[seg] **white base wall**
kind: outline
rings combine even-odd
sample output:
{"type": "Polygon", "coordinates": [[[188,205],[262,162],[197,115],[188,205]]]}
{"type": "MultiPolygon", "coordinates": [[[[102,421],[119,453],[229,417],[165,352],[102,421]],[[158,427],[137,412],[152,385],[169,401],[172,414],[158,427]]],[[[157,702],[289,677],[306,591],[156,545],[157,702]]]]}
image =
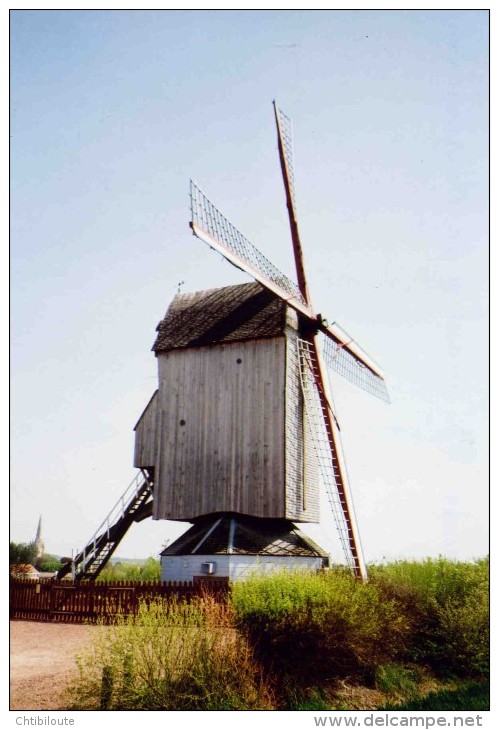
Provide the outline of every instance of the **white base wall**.
{"type": "Polygon", "coordinates": [[[267,556],[228,555],[210,555],[161,556],[162,581],[192,581],[194,576],[206,576],[206,572],[202,568],[202,563],[215,563],[215,569],[212,575],[219,577],[228,577],[231,581],[244,578],[255,572],[262,573],[269,573],[281,570],[308,570],[314,571],[323,567],[323,559],[319,557],[267,556]]]}

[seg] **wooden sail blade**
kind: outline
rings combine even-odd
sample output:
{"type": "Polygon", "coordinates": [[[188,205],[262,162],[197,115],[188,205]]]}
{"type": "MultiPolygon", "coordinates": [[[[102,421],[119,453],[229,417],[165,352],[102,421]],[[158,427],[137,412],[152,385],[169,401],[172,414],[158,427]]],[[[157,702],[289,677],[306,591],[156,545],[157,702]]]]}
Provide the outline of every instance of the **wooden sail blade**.
{"type": "Polygon", "coordinates": [[[247,239],[225,217],[209,200],[195,183],[191,181],[190,191],[192,218],[190,225],[194,235],[218,252],[233,265],[247,273],[286,302],[293,308],[315,324],[316,317],[304,298],[297,285],[281,272],[247,239]]]}
{"type": "Polygon", "coordinates": [[[300,238],[297,219],[294,176],[293,147],[293,137],[291,120],[279,109],[274,100],[274,107],[278,138],[278,147],[286,198],[297,276],[298,285],[301,293],[306,302],[310,305],[311,302],[306,279],[300,238]]]}
{"type": "Polygon", "coordinates": [[[282,170],[286,188],[289,192],[290,204],[296,214],[295,186],[294,179],[293,131],[291,119],[281,111],[275,101],[273,102],[277,126],[279,150],[282,151],[282,170]]]}
{"type": "Polygon", "coordinates": [[[322,339],[322,350],[325,362],[327,366],[360,388],[388,403],[390,401],[383,372],[365,352],[338,327],[334,325],[323,331],[327,336],[322,339]]]}
{"type": "Polygon", "coordinates": [[[367,572],[362,552],[350,490],[342,453],[339,431],[325,392],[324,378],[315,338],[298,341],[300,354],[300,376],[304,401],[307,426],[312,438],[312,443],[336,527],[347,565],[362,580],[367,579],[367,572]]]}

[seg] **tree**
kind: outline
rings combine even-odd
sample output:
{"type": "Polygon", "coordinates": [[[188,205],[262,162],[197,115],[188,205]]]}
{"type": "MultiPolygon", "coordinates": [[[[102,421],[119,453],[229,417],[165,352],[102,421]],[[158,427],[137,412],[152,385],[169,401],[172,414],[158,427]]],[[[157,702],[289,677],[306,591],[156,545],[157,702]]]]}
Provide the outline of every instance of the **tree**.
{"type": "Polygon", "coordinates": [[[9,565],[18,564],[34,564],[36,559],[36,546],[34,542],[26,543],[18,543],[10,542],[9,549],[9,565]]]}
{"type": "Polygon", "coordinates": [[[45,572],[54,572],[58,571],[62,564],[60,559],[53,555],[44,553],[41,559],[37,563],[37,567],[40,571],[45,572]]]}
{"type": "Polygon", "coordinates": [[[150,556],[144,563],[141,567],[141,573],[140,578],[141,580],[152,581],[161,580],[161,566],[160,562],[157,558],[150,556]]]}

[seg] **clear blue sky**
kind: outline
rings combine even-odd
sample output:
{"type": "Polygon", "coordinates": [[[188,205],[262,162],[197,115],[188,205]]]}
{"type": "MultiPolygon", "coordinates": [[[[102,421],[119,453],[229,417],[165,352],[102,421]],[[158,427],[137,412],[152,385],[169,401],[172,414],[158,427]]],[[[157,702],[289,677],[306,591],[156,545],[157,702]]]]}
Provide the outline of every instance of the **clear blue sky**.
{"type": "MultiPolygon", "coordinates": [[[[184,292],[248,280],[189,234],[188,180],[194,178],[218,207],[283,271],[294,273],[271,103],[275,97],[294,123],[296,190],[305,258],[314,305],[330,320],[337,320],[385,369],[393,402],[389,408],[335,376],[332,382],[366,559],[443,554],[464,559],[484,555],[488,548],[488,13],[481,11],[14,11],[11,16],[11,298],[12,354],[11,539],[32,540],[41,512],[47,551],[65,555],[84,544],[132,477],[133,427],[156,386],[156,362],[151,350],[156,328],[181,280],[184,292]]],[[[179,534],[180,526],[146,521],[132,530],[118,553],[137,558],[158,553],[164,540],[179,534]]],[[[325,508],[322,526],[310,534],[327,543],[330,518],[325,508]]]]}

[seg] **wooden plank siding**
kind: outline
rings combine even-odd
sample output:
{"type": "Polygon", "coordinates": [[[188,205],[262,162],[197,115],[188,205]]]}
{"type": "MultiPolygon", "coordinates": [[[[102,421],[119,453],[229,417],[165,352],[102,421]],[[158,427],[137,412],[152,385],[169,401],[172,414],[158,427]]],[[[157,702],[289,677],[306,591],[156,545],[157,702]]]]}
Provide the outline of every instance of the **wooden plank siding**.
{"type": "Polygon", "coordinates": [[[157,442],[157,434],[156,425],[157,413],[158,391],[156,390],[143,412],[139,420],[134,429],[135,435],[134,466],[138,468],[154,467],[156,462],[157,442]]]}
{"type": "Polygon", "coordinates": [[[158,354],[159,368],[159,405],[156,424],[160,424],[160,447],[156,466],[153,518],[187,520],[203,514],[234,511],[262,517],[285,517],[285,336],[202,347],[180,349],[158,354]]]}

